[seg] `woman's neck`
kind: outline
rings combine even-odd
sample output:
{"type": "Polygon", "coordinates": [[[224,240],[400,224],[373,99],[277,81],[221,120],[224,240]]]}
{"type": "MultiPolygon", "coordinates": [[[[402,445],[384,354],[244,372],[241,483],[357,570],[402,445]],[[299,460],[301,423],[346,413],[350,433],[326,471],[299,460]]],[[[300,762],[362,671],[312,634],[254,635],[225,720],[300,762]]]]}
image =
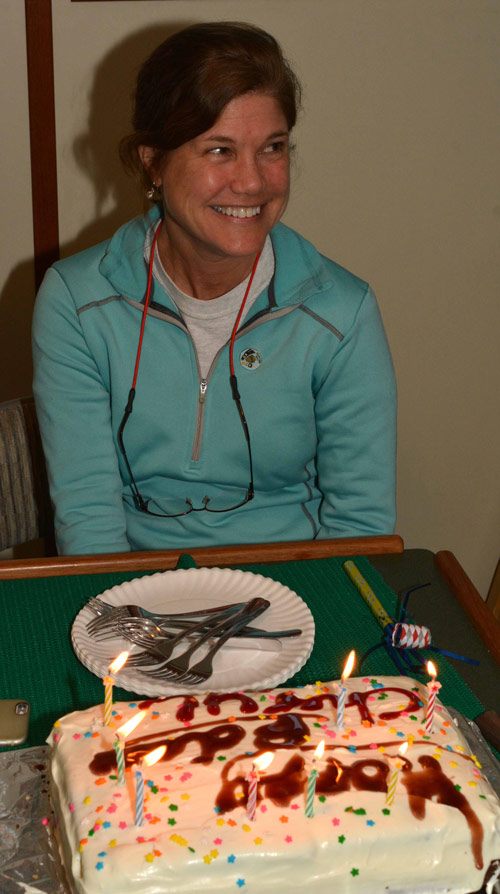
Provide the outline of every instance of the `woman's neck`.
{"type": "Polygon", "coordinates": [[[169,236],[164,223],[160,232],[156,249],[165,271],[181,291],[202,301],[208,301],[227,293],[250,275],[256,255],[249,257],[230,257],[209,255],[190,244],[186,247],[181,243],[176,245],[169,236]]]}

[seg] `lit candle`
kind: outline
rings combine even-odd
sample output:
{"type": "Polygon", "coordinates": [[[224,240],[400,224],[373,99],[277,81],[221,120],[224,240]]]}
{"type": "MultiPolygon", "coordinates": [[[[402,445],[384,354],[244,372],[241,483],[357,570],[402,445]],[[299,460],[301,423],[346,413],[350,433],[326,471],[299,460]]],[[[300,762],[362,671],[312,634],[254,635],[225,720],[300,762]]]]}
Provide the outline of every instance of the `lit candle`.
{"type": "Polygon", "coordinates": [[[118,773],[118,783],[123,786],[126,782],[125,775],[125,760],[124,747],[126,737],[134,730],[147,714],[147,710],[142,710],[137,713],[118,729],[116,734],[116,738],[113,744],[116,754],[118,773]]]}
{"type": "Polygon", "coordinates": [[[312,764],[311,772],[308,779],[305,814],[308,818],[314,816],[314,798],[318,773],[317,769],[315,767],[315,761],[320,759],[323,756],[325,744],[323,740],[322,740],[315,749],[312,764]]]}
{"type": "Polygon", "coordinates": [[[118,655],[116,659],[109,665],[109,674],[105,676],[103,680],[104,688],[104,725],[110,725],[111,721],[112,701],[112,693],[114,681],[114,677],[112,675],[118,672],[124,665],[127,660],[129,655],[129,651],[124,651],[118,655]]]}
{"type": "Polygon", "coordinates": [[[150,767],[162,758],[167,746],[163,745],[146,755],[142,760],[139,765],[134,765],[134,772],[136,783],[135,814],[135,825],[139,826],[143,825],[144,819],[144,780],[142,772],[142,766],[150,767]]]}
{"type": "MultiPolygon", "coordinates": [[[[386,800],[386,805],[390,807],[393,803],[398,780],[399,772],[403,762],[398,759],[397,758],[394,770],[390,778],[387,791],[386,800]]],[[[409,742],[404,742],[399,749],[399,755],[403,757],[408,747],[409,742]]]]}
{"type": "Polygon", "coordinates": [[[428,696],[426,710],[425,729],[427,734],[432,733],[433,728],[435,705],[437,693],[441,687],[441,684],[436,680],[437,670],[432,661],[427,661],[427,672],[434,678],[427,684],[428,696]]]}
{"type": "Polygon", "coordinates": [[[252,768],[247,777],[248,786],[247,805],[247,812],[250,820],[254,820],[256,811],[258,782],[260,778],[260,772],[262,772],[269,766],[272,761],[274,756],[272,752],[266,752],[255,759],[252,764],[252,768]]]}
{"type": "Polygon", "coordinates": [[[355,661],[355,652],[353,649],[349,654],[349,655],[344,668],[341,679],[341,684],[337,701],[337,729],[342,729],[344,724],[344,715],[347,690],[343,682],[349,677],[353,669],[355,661]]]}

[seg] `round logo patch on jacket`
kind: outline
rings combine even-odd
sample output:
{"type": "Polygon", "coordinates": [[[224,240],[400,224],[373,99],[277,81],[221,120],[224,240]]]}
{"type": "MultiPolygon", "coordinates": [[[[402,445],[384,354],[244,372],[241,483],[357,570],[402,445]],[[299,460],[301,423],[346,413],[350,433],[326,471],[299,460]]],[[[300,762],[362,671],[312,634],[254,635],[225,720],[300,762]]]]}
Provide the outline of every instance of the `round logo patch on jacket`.
{"type": "Polygon", "coordinates": [[[251,348],[247,348],[240,355],[240,362],[243,367],[249,369],[256,369],[261,365],[262,361],[262,357],[260,353],[256,350],[251,348]]]}

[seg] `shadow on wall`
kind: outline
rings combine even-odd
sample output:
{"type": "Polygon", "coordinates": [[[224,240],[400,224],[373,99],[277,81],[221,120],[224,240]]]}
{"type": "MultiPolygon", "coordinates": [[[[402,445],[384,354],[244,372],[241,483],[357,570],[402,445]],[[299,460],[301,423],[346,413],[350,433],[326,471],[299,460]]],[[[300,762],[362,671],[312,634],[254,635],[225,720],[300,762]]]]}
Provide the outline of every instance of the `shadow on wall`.
{"type": "Polygon", "coordinates": [[[95,210],[93,220],[70,242],[61,244],[61,255],[67,256],[108,238],[120,225],[149,206],[135,180],[124,171],[119,159],[118,150],[120,139],[132,130],[131,121],[135,83],[140,66],[156,47],[168,37],[191,23],[186,21],[176,21],[175,23],[151,25],[127,37],[110,50],[97,67],[89,96],[89,117],[86,131],[76,136],[73,145],[73,153],[78,167],[92,183],[95,199],[95,210]]]}
{"type": "MultiPolygon", "coordinates": [[[[86,130],[74,139],[73,152],[77,165],[91,181],[95,197],[95,209],[93,219],[70,241],[61,243],[61,256],[67,256],[84,249],[107,238],[124,222],[144,210],[147,203],[142,198],[134,179],[124,172],[118,156],[118,145],[121,138],[131,130],[132,99],[136,77],[141,64],[158,45],[169,36],[192,22],[178,21],[174,23],[151,25],[128,36],[109,51],[98,66],[89,93],[89,116],[86,130]]],[[[31,322],[35,291],[33,261],[29,257],[12,270],[0,295],[0,401],[31,394],[32,367],[31,360],[31,322]]],[[[70,197],[59,194],[59,203],[70,201],[70,197]]]]}

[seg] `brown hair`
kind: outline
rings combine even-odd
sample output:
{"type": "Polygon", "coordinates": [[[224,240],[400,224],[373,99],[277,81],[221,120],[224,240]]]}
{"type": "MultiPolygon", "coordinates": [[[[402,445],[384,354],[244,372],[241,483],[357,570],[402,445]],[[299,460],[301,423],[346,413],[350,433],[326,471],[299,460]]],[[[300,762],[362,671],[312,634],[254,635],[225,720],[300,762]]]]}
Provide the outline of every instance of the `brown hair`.
{"type": "Polygon", "coordinates": [[[226,22],[211,22],[188,27],[165,40],[142,65],[137,81],[133,119],[134,132],[123,138],[120,144],[120,157],[127,168],[141,173],[146,184],[150,186],[150,178],[143,169],[138,153],[139,145],[151,147],[155,150],[153,165],[160,163],[167,153],[211,128],[230,100],[246,93],[257,91],[272,95],[279,102],[291,131],[295,123],[300,102],[300,85],[275,38],[260,28],[246,23],[226,22]]]}

